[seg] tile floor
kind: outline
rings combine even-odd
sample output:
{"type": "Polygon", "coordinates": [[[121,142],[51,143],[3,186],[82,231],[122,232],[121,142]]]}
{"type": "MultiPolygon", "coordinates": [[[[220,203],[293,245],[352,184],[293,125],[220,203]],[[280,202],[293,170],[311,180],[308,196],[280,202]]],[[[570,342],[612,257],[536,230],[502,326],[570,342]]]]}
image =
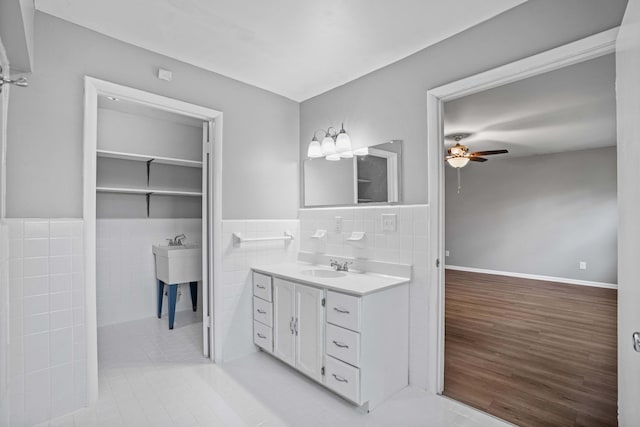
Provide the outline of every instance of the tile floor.
{"type": "Polygon", "coordinates": [[[205,426],[228,427],[255,426],[330,427],[435,426],[496,427],[509,425],[444,397],[437,397],[415,388],[406,388],[368,415],[264,353],[256,353],[225,365],[212,364],[201,357],[201,324],[197,316],[189,312],[179,312],[177,316],[175,329],[169,332],[165,319],[148,319],[99,328],[99,367],[100,395],[97,405],[39,426],[155,426],[205,426]]]}

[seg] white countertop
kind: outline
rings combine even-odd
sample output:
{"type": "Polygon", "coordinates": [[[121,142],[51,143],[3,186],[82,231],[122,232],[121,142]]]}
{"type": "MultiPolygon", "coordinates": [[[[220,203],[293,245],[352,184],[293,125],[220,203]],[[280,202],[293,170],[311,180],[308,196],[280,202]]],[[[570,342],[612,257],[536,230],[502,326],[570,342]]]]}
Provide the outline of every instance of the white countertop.
{"type": "Polygon", "coordinates": [[[386,275],[353,271],[346,272],[344,276],[338,277],[322,277],[312,276],[302,273],[306,270],[332,270],[325,266],[316,265],[307,263],[298,262],[296,263],[287,263],[252,267],[253,271],[295,281],[313,286],[321,287],[354,295],[361,296],[410,282],[411,278],[391,276],[386,275]]]}

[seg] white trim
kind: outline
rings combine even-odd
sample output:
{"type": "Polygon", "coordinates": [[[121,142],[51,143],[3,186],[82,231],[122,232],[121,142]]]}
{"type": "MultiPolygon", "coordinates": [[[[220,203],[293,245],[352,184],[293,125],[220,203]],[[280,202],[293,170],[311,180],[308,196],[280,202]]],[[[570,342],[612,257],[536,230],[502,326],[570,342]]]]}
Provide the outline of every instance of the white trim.
{"type": "Polygon", "coordinates": [[[444,163],[443,102],[455,99],[571,65],[582,62],[615,52],[615,42],[619,28],[614,28],[577,41],[506,65],[454,82],[427,91],[428,177],[428,202],[432,207],[429,223],[429,232],[430,238],[428,264],[430,268],[429,281],[437,285],[430,287],[429,302],[429,321],[427,328],[429,347],[428,362],[428,374],[425,380],[426,388],[433,393],[441,394],[444,387],[444,268],[436,267],[436,260],[444,261],[444,163]]]}
{"type": "MultiPolygon", "coordinates": [[[[110,96],[178,114],[185,115],[216,124],[214,139],[215,148],[208,167],[214,171],[211,177],[213,184],[209,191],[208,198],[211,208],[209,221],[213,230],[210,241],[214,251],[210,255],[210,262],[214,271],[214,283],[220,283],[222,262],[221,250],[222,226],[222,112],[125,86],[85,76],[83,156],[83,218],[85,225],[84,237],[86,326],[87,340],[87,401],[90,406],[96,404],[98,397],[98,360],[97,337],[96,288],[96,210],[97,116],[99,95],[110,96]]],[[[213,346],[215,361],[220,361],[222,351],[220,334],[216,332],[213,346]]],[[[222,304],[221,289],[212,285],[213,291],[209,297],[218,305],[222,304]]],[[[214,323],[217,332],[221,331],[221,310],[214,310],[214,323]]]]}
{"type": "Polygon", "coordinates": [[[552,282],[575,285],[613,289],[617,289],[619,285],[610,283],[583,280],[567,278],[548,276],[524,273],[511,272],[483,269],[460,266],[446,265],[445,269],[469,272],[505,276],[552,282]]]}

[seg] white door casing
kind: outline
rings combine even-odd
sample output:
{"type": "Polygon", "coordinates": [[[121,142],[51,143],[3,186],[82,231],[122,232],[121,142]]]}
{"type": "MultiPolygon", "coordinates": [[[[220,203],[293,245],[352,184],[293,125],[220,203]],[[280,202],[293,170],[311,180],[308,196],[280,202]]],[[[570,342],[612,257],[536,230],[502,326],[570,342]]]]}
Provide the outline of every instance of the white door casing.
{"type": "Polygon", "coordinates": [[[289,364],[295,367],[295,336],[294,332],[295,308],[295,284],[281,279],[275,278],[273,282],[274,320],[274,355],[289,364]]]}
{"type": "MultiPolygon", "coordinates": [[[[423,387],[434,393],[441,394],[444,388],[444,239],[444,162],[443,103],[452,100],[592,59],[614,52],[618,28],[614,28],[548,51],[460,80],[427,91],[428,169],[428,202],[430,207],[429,226],[429,280],[436,285],[431,287],[425,303],[429,305],[427,324],[426,348],[428,348],[426,371],[417,378],[412,378],[412,384],[423,387]]],[[[422,368],[417,367],[411,371],[416,372],[422,368]]]]}
{"type": "Polygon", "coordinates": [[[296,337],[296,347],[295,364],[296,368],[305,374],[318,381],[322,381],[322,365],[324,330],[324,316],[322,302],[324,294],[323,290],[303,285],[295,284],[295,300],[296,304],[295,313],[294,330],[296,337]]]}
{"type": "Polygon", "coordinates": [[[640,90],[640,0],[629,0],[616,43],[616,97],[617,119],[618,193],[618,397],[619,405],[618,409],[620,426],[637,426],[640,422],[640,352],[634,352],[632,334],[636,331],[640,331],[640,264],[637,259],[640,254],[640,193],[638,186],[640,179],[640,90]]]}
{"type": "Polygon", "coordinates": [[[208,223],[202,227],[208,229],[207,241],[203,241],[203,253],[207,252],[208,274],[203,277],[203,286],[208,281],[202,296],[209,295],[203,303],[203,308],[210,304],[208,325],[213,324],[204,338],[203,352],[216,361],[222,360],[222,339],[221,298],[213,298],[222,291],[212,284],[221,282],[221,269],[216,267],[221,265],[222,213],[221,185],[222,171],[222,112],[133,88],[94,78],[85,75],[84,110],[83,163],[83,219],[85,224],[84,241],[85,281],[85,315],[87,339],[87,373],[88,405],[95,404],[98,398],[98,365],[96,299],[96,165],[98,95],[110,96],[167,111],[200,119],[208,123],[208,163],[202,167],[208,171],[206,194],[207,212],[202,221],[208,223]],[[218,306],[213,308],[214,303],[218,306]]]}

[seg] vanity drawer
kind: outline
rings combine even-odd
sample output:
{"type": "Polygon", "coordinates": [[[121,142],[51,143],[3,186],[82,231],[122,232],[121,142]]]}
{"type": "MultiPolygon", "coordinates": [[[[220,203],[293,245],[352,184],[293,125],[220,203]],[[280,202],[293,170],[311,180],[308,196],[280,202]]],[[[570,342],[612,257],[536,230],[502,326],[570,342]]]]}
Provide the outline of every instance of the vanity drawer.
{"type": "Polygon", "coordinates": [[[354,367],[328,356],[325,365],[325,385],[333,391],[360,405],[360,370],[354,367]]]}
{"type": "Polygon", "coordinates": [[[254,295],[267,301],[272,302],[272,280],[271,276],[255,272],[253,272],[253,291],[254,295]]]}
{"type": "Polygon", "coordinates": [[[272,353],[273,349],[272,328],[269,327],[257,321],[254,321],[254,343],[258,346],[268,351],[272,353]]]}
{"type": "Polygon", "coordinates": [[[253,296],[253,319],[267,326],[272,327],[272,303],[266,301],[260,298],[253,296]]]}
{"type": "Polygon", "coordinates": [[[327,291],[326,314],[327,322],[358,332],[361,330],[361,298],[344,294],[331,291],[327,291]]]}
{"type": "Polygon", "coordinates": [[[326,339],[325,348],[327,354],[347,363],[356,366],[360,367],[360,334],[340,327],[328,324],[326,326],[326,339]]]}

